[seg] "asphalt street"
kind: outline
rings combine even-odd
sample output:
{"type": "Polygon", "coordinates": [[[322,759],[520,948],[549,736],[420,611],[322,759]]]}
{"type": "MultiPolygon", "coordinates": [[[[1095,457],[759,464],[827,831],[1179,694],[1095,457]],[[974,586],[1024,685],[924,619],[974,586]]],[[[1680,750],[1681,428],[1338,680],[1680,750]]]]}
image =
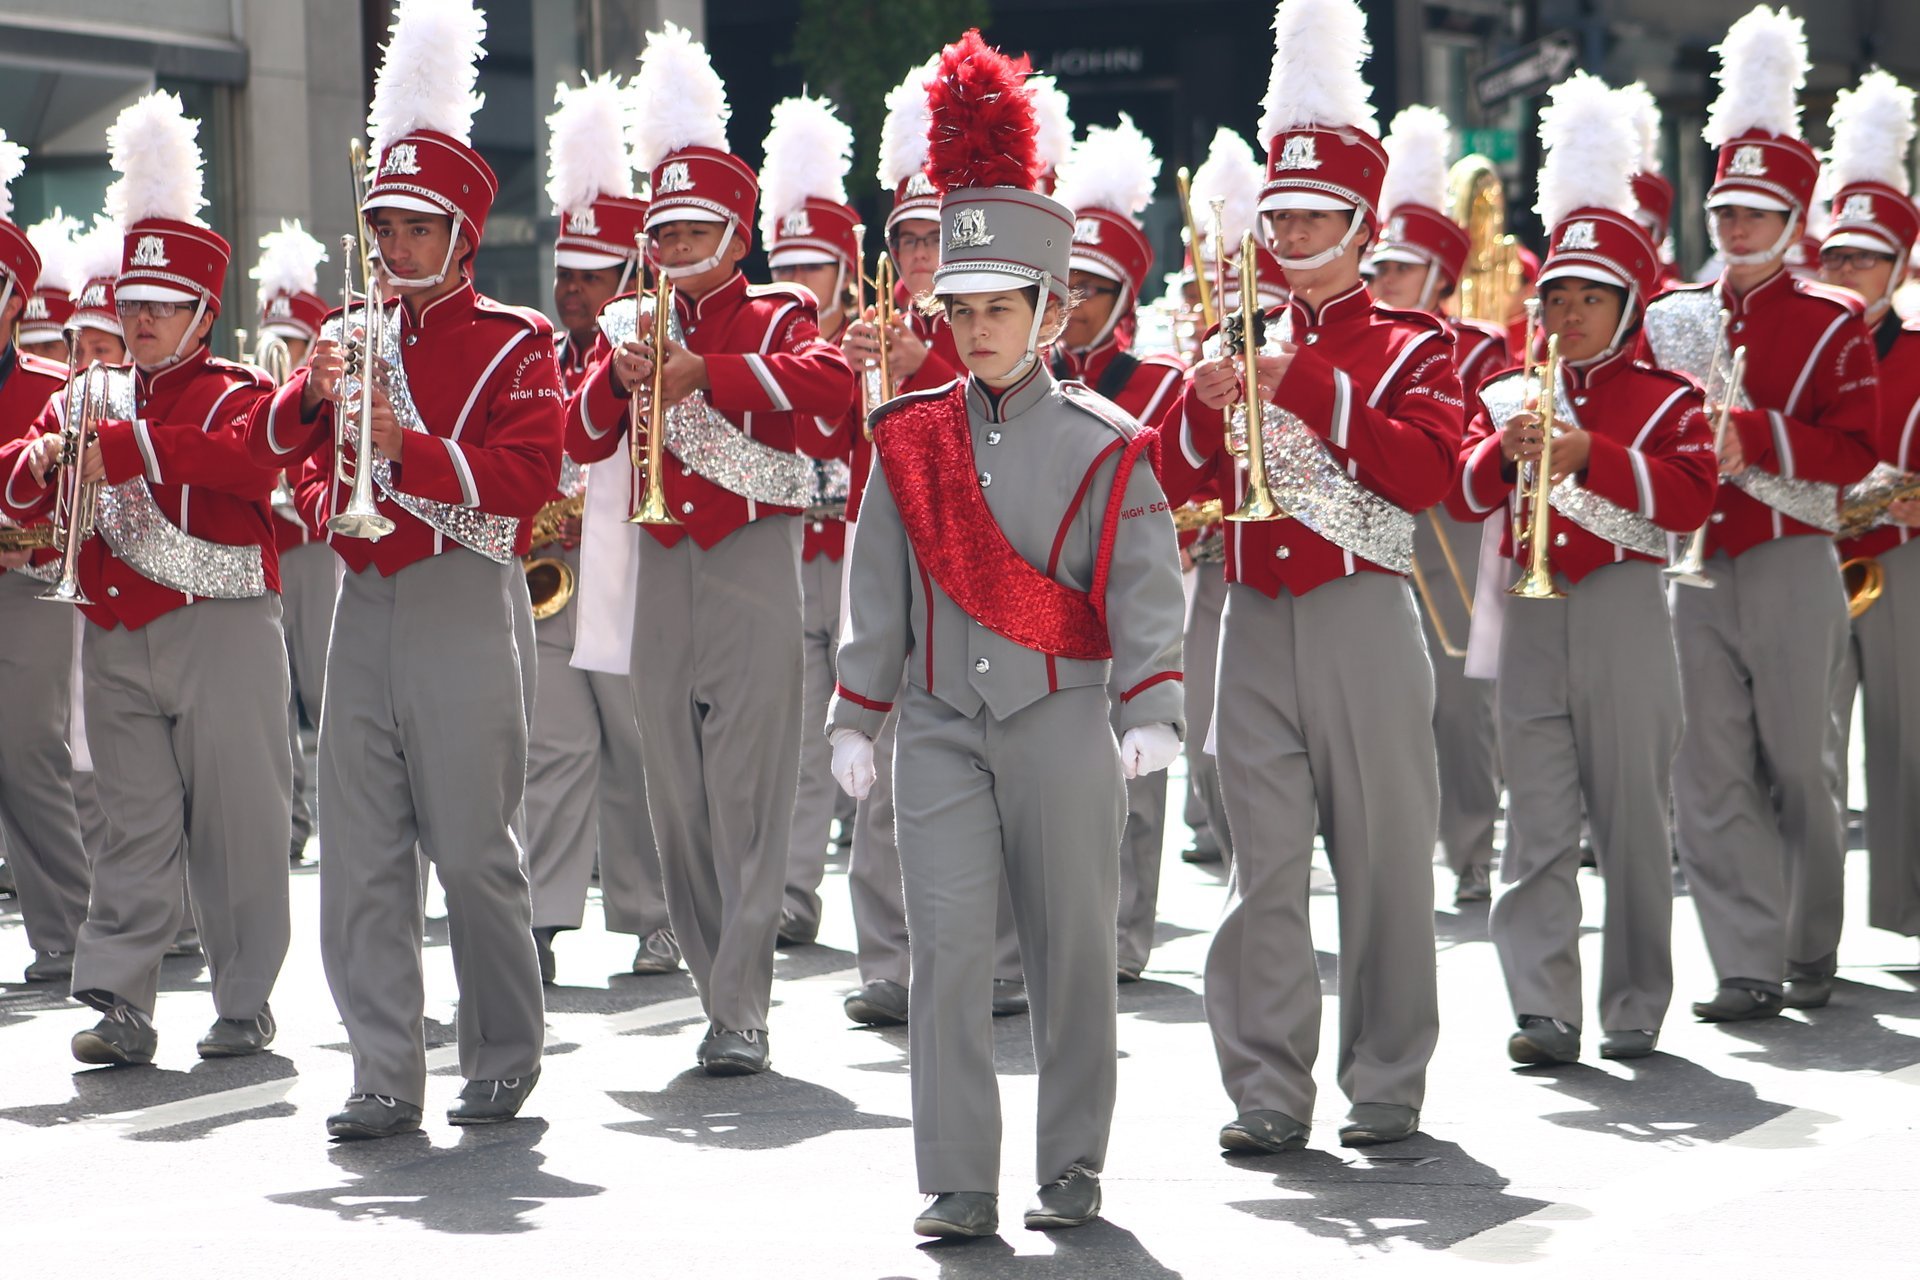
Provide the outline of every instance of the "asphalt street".
{"type": "MultiPolygon", "coordinates": [[[[854,1029],[839,1006],[854,980],[844,866],[829,871],[822,942],[781,953],[770,1032],[775,1072],[762,1078],[708,1079],[691,1069],[703,1022],[688,978],[626,975],[634,941],[601,931],[596,901],[583,931],[561,936],[542,1081],[518,1123],[457,1131],[442,1116],[460,1086],[451,1045],[454,993],[444,920],[429,919],[430,1096],[422,1135],[373,1143],[330,1144],[322,1125],[350,1084],[343,1032],[321,974],[316,937],[317,871],[294,873],[295,944],[273,1001],[281,1032],[271,1054],[201,1063],[192,1046],[213,1015],[198,961],[168,960],[158,1014],[160,1053],[152,1068],[77,1069],[66,1042],[96,1016],[43,986],[0,989],[0,1276],[75,1274],[338,1276],[374,1273],[835,1277],[1207,1277],[1535,1271],[1577,1275],[1916,1276],[1920,1189],[1920,944],[1864,927],[1865,855],[1850,863],[1850,925],[1831,1007],[1726,1029],[1693,1023],[1684,1004],[1713,986],[1690,903],[1676,910],[1677,1001],[1657,1055],[1637,1063],[1603,1063],[1593,1049],[1579,1065],[1518,1071],[1503,1054],[1511,1020],[1482,908],[1451,908],[1451,875],[1435,871],[1443,1026],[1420,1137],[1364,1155],[1340,1149],[1329,1008],[1313,1142],[1306,1152],[1266,1158],[1223,1157],[1214,1136],[1232,1113],[1220,1088],[1200,995],[1202,958],[1224,895],[1219,870],[1180,862],[1186,830],[1169,831],[1157,949],[1145,981],[1120,989],[1120,1097],[1101,1222],[1050,1236],[1021,1230],[1018,1215],[1032,1189],[1033,1056],[1025,1017],[995,1023],[1006,1129],[998,1239],[928,1246],[916,1240],[904,1030],[854,1029]]],[[[1336,942],[1330,879],[1319,874],[1312,910],[1330,1007],[1336,942]]],[[[11,901],[0,904],[0,974],[17,974],[30,957],[11,901]]],[[[1593,921],[1602,884],[1582,875],[1593,921]]],[[[1590,990],[1599,934],[1588,931],[1590,990]]]]}

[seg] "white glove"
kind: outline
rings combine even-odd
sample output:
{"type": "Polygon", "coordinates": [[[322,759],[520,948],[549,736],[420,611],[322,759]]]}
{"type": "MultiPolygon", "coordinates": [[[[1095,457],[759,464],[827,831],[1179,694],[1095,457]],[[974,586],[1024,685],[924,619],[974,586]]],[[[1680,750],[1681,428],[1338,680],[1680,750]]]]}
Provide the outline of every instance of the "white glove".
{"type": "Polygon", "coordinates": [[[1181,751],[1181,740],[1171,724],[1156,723],[1128,729],[1120,742],[1120,753],[1124,776],[1131,779],[1168,768],[1181,751]]]}
{"type": "Polygon", "coordinates": [[[831,736],[832,752],[831,773],[844,792],[857,801],[866,798],[875,781],[876,775],[873,739],[855,729],[843,727],[833,731],[831,736]]]}

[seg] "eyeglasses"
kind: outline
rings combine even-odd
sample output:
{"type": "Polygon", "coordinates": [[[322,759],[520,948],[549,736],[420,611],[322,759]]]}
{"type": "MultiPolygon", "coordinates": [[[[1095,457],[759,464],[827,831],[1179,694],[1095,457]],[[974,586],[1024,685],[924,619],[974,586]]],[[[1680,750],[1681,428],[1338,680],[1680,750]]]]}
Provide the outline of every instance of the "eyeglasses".
{"type": "Polygon", "coordinates": [[[124,321],[144,313],[149,319],[164,320],[172,318],[185,304],[172,301],[137,301],[116,299],[115,308],[117,313],[124,321]]]}
{"type": "Polygon", "coordinates": [[[903,255],[920,251],[938,251],[940,242],[939,232],[918,236],[899,234],[894,238],[895,251],[903,255]]]}
{"type": "Polygon", "coordinates": [[[1868,250],[1855,250],[1835,249],[1822,251],[1819,259],[1822,267],[1830,270],[1847,269],[1858,271],[1869,271],[1879,266],[1891,264],[1891,256],[1868,250]]]}

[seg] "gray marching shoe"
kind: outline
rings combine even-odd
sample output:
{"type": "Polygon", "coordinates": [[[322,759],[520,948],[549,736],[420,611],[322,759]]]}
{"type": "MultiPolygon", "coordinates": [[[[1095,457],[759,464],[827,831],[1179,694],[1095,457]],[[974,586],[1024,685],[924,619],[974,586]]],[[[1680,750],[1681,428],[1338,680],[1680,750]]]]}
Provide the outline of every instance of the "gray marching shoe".
{"type": "Polygon", "coordinates": [[[535,926],[532,931],[542,985],[550,985],[555,982],[557,970],[553,949],[553,942],[560,929],[554,926],[535,926]]]}
{"type": "Polygon", "coordinates": [[[196,1046],[199,1056],[206,1059],[248,1056],[261,1052],[271,1044],[277,1031],[277,1025],[269,1007],[265,1003],[254,1017],[242,1019],[217,1019],[196,1046]]]}
{"type": "Polygon", "coordinates": [[[887,1026],[904,1025],[909,1019],[909,995],[906,988],[889,980],[875,979],[847,996],[843,1005],[846,1016],[852,1021],[866,1026],[887,1026]]]}
{"type": "Polygon", "coordinates": [[[1508,1040],[1508,1055],[1515,1063],[1530,1066],[1571,1063],[1579,1058],[1580,1037],[1578,1028],[1561,1020],[1540,1016],[1524,1016],[1519,1019],[1519,1028],[1508,1040]]]}
{"type": "Polygon", "coordinates": [[[342,1110],[328,1117],[326,1127],[330,1137],[350,1140],[384,1138],[419,1131],[423,1112],[419,1106],[389,1096],[367,1093],[354,1093],[349,1095],[342,1110]]]}
{"type": "Polygon", "coordinates": [[[463,1088],[455,1104],[447,1113],[448,1123],[455,1125],[476,1125],[500,1123],[515,1119],[539,1078],[539,1069],[535,1068],[529,1075],[520,1078],[493,1080],[469,1080],[463,1088]]]}
{"type": "Polygon", "coordinates": [[[1463,905],[1488,902],[1492,895],[1491,889],[1490,868],[1483,866],[1469,866],[1457,876],[1454,905],[1463,905]]]}
{"type": "Polygon", "coordinates": [[[777,929],[776,942],[779,948],[790,948],[810,945],[815,941],[817,934],[817,926],[809,927],[790,909],[783,909],[780,915],[777,929]]]}
{"type": "Polygon", "coordinates": [[[24,970],[24,980],[29,983],[71,980],[74,960],[72,952],[48,951],[35,951],[35,958],[24,970]]]}
{"type": "Polygon", "coordinates": [[[1710,1000],[1694,1002],[1691,1010],[1698,1019],[1710,1022],[1726,1022],[1752,1020],[1777,1016],[1785,1007],[1783,995],[1742,987],[1721,985],[1710,1000]]]}
{"type": "Polygon", "coordinates": [[[1372,1103],[1355,1105],[1350,1109],[1348,1122],[1339,1129],[1340,1144],[1347,1147],[1382,1145],[1410,1138],[1419,1131],[1419,1114],[1417,1108],[1399,1104],[1372,1103]]]}
{"type": "Polygon", "coordinates": [[[169,958],[177,958],[201,955],[203,950],[198,929],[190,925],[179,930],[175,937],[165,950],[164,955],[169,958]]]}
{"type": "Polygon", "coordinates": [[[1659,1034],[1657,1029],[1630,1029],[1605,1031],[1599,1050],[1602,1059],[1631,1059],[1647,1057],[1655,1051],[1659,1034]]]}
{"type": "Polygon", "coordinates": [[[92,1065],[146,1065],[151,1063],[157,1046],[157,1032],[146,1014],[124,1003],[114,1003],[96,1026],[76,1034],[71,1040],[71,1051],[78,1061],[92,1065]]]}
{"type": "Polygon", "coordinates": [[[1019,979],[996,979],[992,982],[992,1016],[1001,1017],[1025,1014],[1029,1009],[1029,1001],[1024,981],[1019,979]]]}
{"type": "Polygon", "coordinates": [[[637,975],[658,975],[676,972],[681,966],[681,953],[672,930],[667,927],[661,927],[649,933],[640,943],[631,966],[631,972],[637,975]]]}
{"type": "Polygon", "coordinates": [[[1789,964],[1784,985],[1783,1003],[1787,1008],[1808,1009],[1825,1007],[1832,997],[1834,981],[1832,974],[1813,967],[1789,964]]]}
{"type": "Polygon", "coordinates": [[[1221,1129],[1218,1140],[1220,1147],[1229,1152],[1255,1154],[1277,1154],[1301,1149],[1305,1146],[1310,1132],[1309,1126],[1279,1111],[1259,1110],[1242,1114],[1221,1129]]]}
{"type": "Polygon", "coordinates": [[[1030,1230],[1064,1229],[1084,1225],[1098,1216],[1101,1205],[1101,1189],[1098,1175],[1083,1165],[1073,1164],[1060,1178],[1041,1186],[1024,1215],[1024,1226],[1030,1230]]]}
{"type": "Polygon", "coordinates": [[[935,1238],[968,1238],[992,1236],[998,1229],[997,1194],[985,1192],[950,1192],[937,1194],[915,1219],[912,1230],[918,1235],[935,1238]]]}
{"type": "Polygon", "coordinates": [[[756,1074],[767,1071],[771,1064],[767,1033],[761,1029],[733,1030],[714,1024],[700,1046],[697,1055],[698,1064],[709,1076],[730,1076],[756,1074]]]}

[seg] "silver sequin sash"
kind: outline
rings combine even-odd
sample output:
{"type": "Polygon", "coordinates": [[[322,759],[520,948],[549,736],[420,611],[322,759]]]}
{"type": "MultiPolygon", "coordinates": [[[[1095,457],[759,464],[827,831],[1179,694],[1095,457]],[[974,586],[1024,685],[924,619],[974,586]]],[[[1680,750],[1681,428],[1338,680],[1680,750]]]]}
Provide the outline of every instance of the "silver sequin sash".
{"type": "MultiPolygon", "coordinates": [[[[1649,345],[1660,367],[1692,376],[1703,385],[1709,406],[1727,402],[1732,358],[1719,326],[1720,301],[1714,290],[1679,290],[1657,300],[1648,307],[1644,327],[1649,345]]],[[[1833,534],[1838,528],[1839,486],[1815,481],[1789,479],[1752,466],[1729,481],[1757,500],[1791,518],[1833,534]]],[[[1732,406],[1745,411],[1754,407],[1744,387],[1732,388],[1732,406]]]]}
{"type": "Polygon", "coordinates": [[[851,487],[851,465],[844,459],[811,459],[813,474],[813,489],[805,511],[806,518],[813,520],[834,519],[844,521],[851,487]]]}
{"type": "Polygon", "coordinates": [[[563,453],[557,489],[562,497],[570,499],[584,494],[587,482],[587,472],[584,466],[563,453]]]}
{"type": "MultiPolygon", "coordinates": [[[[804,509],[809,506],[815,479],[809,459],[792,452],[777,449],[749,437],[713,407],[704,392],[696,392],[667,411],[666,449],[693,473],[743,498],[771,505],[804,509]]],[[[636,309],[624,302],[602,312],[599,322],[602,332],[615,348],[634,340],[637,329],[636,309]]],[[[675,342],[685,341],[677,312],[669,317],[668,337],[675,342]]],[[[642,301],[650,316],[652,308],[650,299],[642,301]]]]}
{"type": "MultiPolygon", "coordinates": [[[[244,599],[262,596],[266,590],[261,548],[255,544],[231,545],[190,536],[170,520],[158,505],[144,477],[137,476],[119,484],[98,489],[94,525],[116,557],[153,582],[190,595],[213,599],[244,599]]],[[[132,422],[138,415],[132,371],[112,368],[106,372],[107,402],[104,418],[132,422]]]]}
{"type": "MultiPolygon", "coordinates": [[[[519,518],[489,513],[474,508],[444,503],[396,491],[392,483],[392,461],[380,455],[374,463],[373,480],[384,495],[425,524],[471,550],[499,564],[513,564],[520,523],[519,518]]],[[[385,393],[400,427],[430,436],[412,399],[400,346],[398,316],[382,327],[383,340],[376,355],[380,372],[379,388],[385,393]]],[[[326,319],[319,337],[348,345],[343,338],[344,313],[326,319]]],[[[351,402],[359,396],[360,378],[351,365],[340,386],[343,400],[351,402]]],[[[362,340],[361,327],[357,322],[352,333],[355,344],[362,340]]],[[[348,443],[357,443],[357,433],[348,432],[348,443]]]]}
{"type": "MultiPolygon", "coordinates": [[[[1578,484],[1571,475],[1550,490],[1549,506],[1579,527],[1617,546],[1664,561],[1668,555],[1667,533],[1651,521],[1578,484]]],[[[1499,377],[1481,389],[1480,398],[1496,428],[1527,408],[1528,379],[1518,371],[1499,377]]],[[[1578,427],[1578,420],[1573,416],[1563,370],[1556,392],[1556,416],[1578,427]]]]}
{"type": "MultiPolygon", "coordinates": [[[[1333,456],[1322,439],[1296,415],[1270,402],[1263,404],[1262,422],[1269,487],[1283,511],[1322,537],[1358,557],[1403,574],[1411,571],[1414,555],[1415,516],[1358,482],[1333,456]]],[[[1291,315],[1269,320],[1261,354],[1278,355],[1291,330],[1291,315]]],[[[1229,412],[1228,429],[1237,447],[1245,441],[1245,415],[1229,412]]],[[[1210,341],[1209,356],[1218,354],[1217,338],[1210,341]]]]}

